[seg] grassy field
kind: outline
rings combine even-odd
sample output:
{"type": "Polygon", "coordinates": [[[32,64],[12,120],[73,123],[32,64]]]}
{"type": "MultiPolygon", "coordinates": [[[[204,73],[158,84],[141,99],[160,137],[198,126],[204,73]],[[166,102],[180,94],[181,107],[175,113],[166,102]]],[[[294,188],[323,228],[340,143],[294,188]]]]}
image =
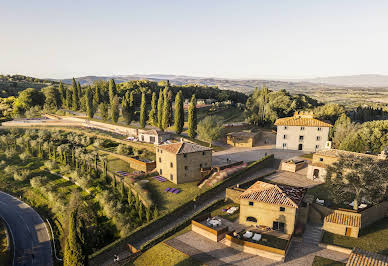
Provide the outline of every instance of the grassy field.
{"type": "Polygon", "coordinates": [[[357,247],[365,250],[379,253],[384,255],[388,255],[388,217],[386,217],[366,228],[361,230],[359,238],[353,238],[334,234],[327,232],[324,233],[323,240],[324,243],[336,245],[343,247],[353,249],[351,248],[357,247]]]}
{"type": "Polygon", "coordinates": [[[211,214],[213,216],[219,216],[223,218],[227,219],[233,222],[234,221],[236,221],[239,217],[239,210],[235,212],[235,213],[231,215],[226,212],[221,211],[224,209],[227,209],[233,206],[235,206],[239,207],[239,204],[238,204],[231,202],[226,202],[218,208],[212,211],[211,214]]]}
{"type": "Polygon", "coordinates": [[[162,214],[179,206],[193,199],[199,193],[205,189],[200,190],[197,186],[197,182],[193,182],[182,184],[175,184],[169,181],[164,182],[160,182],[156,180],[156,179],[152,177],[148,177],[149,183],[147,183],[147,188],[150,192],[152,196],[154,202],[158,203],[158,209],[162,214]],[[163,191],[167,188],[178,188],[182,191],[179,194],[175,194],[163,191]]]}
{"type": "MultiPolygon", "coordinates": [[[[152,262],[152,265],[159,266],[171,266],[175,265],[186,266],[191,266],[202,265],[201,263],[193,259],[189,256],[167,245],[163,242],[161,242],[149,249],[138,257],[134,262],[127,265],[141,266],[146,265],[150,265],[150,262],[152,262]]],[[[191,230],[191,225],[187,226],[187,227],[168,238],[166,240],[174,238],[191,230]]]]}
{"type": "Polygon", "coordinates": [[[11,263],[12,255],[11,255],[9,250],[8,249],[8,243],[6,233],[6,228],[2,221],[0,219],[0,265],[10,265],[11,263]]]}
{"type": "Polygon", "coordinates": [[[346,264],[341,262],[340,262],[329,259],[323,257],[317,256],[315,256],[314,259],[312,266],[341,266],[346,264]]]}

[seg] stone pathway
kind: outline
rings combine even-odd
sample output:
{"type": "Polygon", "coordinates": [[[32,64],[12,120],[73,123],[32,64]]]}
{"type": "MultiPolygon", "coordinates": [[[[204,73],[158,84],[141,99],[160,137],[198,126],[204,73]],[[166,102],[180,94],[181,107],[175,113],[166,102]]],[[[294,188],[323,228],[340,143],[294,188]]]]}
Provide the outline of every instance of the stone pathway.
{"type": "Polygon", "coordinates": [[[303,235],[303,243],[314,245],[318,245],[321,239],[322,229],[322,227],[317,225],[313,225],[307,224],[306,227],[305,231],[303,235]]]}

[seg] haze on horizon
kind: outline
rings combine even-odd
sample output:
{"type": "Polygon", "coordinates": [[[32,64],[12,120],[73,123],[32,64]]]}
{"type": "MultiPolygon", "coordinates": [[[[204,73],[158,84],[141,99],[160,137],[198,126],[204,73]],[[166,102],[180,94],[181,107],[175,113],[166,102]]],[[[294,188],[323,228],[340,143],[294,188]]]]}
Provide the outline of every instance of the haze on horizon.
{"type": "Polygon", "coordinates": [[[388,53],[387,16],[388,2],[378,1],[253,1],[246,0],[240,1],[124,1],[39,1],[3,1],[0,23],[0,74],[21,74],[45,78],[65,78],[89,75],[166,74],[231,78],[304,78],[364,74],[388,74],[388,53]]]}

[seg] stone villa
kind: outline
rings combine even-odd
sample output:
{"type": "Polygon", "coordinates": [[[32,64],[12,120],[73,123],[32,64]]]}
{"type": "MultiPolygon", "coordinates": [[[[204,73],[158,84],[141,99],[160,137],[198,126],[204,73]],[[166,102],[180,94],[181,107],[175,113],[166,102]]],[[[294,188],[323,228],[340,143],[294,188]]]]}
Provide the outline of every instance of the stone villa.
{"type": "Polygon", "coordinates": [[[307,174],[307,178],[311,179],[316,181],[325,182],[326,176],[326,168],[330,165],[337,161],[341,156],[348,155],[353,155],[363,157],[369,157],[375,159],[386,159],[387,157],[384,151],[378,155],[374,155],[361,153],[351,152],[342,150],[334,149],[324,149],[317,152],[313,154],[312,162],[308,165],[307,174]]]}
{"type": "Polygon", "coordinates": [[[324,148],[328,140],[329,130],[332,125],[314,118],[312,113],[302,112],[295,112],[294,116],[290,117],[282,118],[276,120],[275,125],[277,126],[276,147],[278,149],[301,150],[301,151],[312,152],[320,150],[324,148]]]}
{"type": "Polygon", "coordinates": [[[257,181],[240,195],[240,217],[239,223],[249,226],[256,226],[267,227],[287,234],[291,234],[293,233],[299,208],[302,202],[307,189],[305,188],[294,187],[285,185],[273,184],[266,183],[261,181],[257,181]]]}
{"type": "Polygon", "coordinates": [[[198,181],[202,178],[201,170],[212,167],[212,149],[210,148],[187,142],[181,142],[177,143],[167,144],[156,146],[156,168],[160,175],[177,184],[198,181]]]}

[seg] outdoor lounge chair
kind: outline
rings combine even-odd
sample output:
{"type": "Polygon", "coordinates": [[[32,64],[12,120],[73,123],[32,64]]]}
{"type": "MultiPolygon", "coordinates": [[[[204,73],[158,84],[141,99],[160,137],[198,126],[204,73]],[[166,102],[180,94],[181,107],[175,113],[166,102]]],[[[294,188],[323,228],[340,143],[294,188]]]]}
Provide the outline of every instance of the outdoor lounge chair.
{"type": "Polygon", "coordinates": [[[255,233],[253,237],[251,238],[256,241],[260,241],[261,237],[262,237],[261,234],[259,234],[255,233]]]}
{"type": "Polygon", "coordinates": [[[181,192],[179,191],[181,190],[177,189],[172,193],[177,194],[181,192]]]}
{"type": "Polygon", "coordinates": [[[163,191],[168,192],[169,192],[171,188],[167,188],[163,191]]]}
{"type": "Polygon", "coordinates": [[[177,189],[176,188],[172,188],[169,192],[174,193],[177,189]]]}
{"type": "Polygon", "coordinates": [[[253,234],[252,232],[248,231],[247,232],[243,234],[243,237],[247,238],[251,238],[253,234]]]}

